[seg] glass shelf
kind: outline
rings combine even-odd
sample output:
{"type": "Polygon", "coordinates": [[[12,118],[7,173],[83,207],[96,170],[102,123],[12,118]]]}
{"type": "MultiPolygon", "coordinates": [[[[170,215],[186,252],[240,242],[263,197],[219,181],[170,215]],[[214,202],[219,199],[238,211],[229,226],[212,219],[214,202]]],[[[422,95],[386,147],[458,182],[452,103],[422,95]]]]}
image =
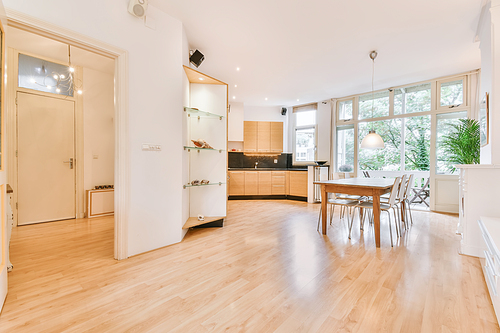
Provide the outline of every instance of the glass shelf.
{"type": "Polygon", "coordinates": [[[189,117],[193,116],[198,117],[198,119],[202,117],[207,118],[219,118],[221,121],[224,116],[204,111],[199,110],[194,108],[184,107],[184,111],[188,114],[189,117]]]}
{"type": "Polygon", "coordinates": [[[215,183],[204,184],[194,185],[189,184],[183,185],[183,187],[184,189],[188,187],[195,187],[210,186],[219,185],[219,186],[223,184],[227,184],[223,182],[217,182],[215,183]]]}
{"type": "Polygon", "coordinates": [[[195,147],[188,146],[184,146],[184,150],[188,150],[188,151],[192,149],[194,150],[198,150],[198,152],[202,150],[217,151],[219,151],[220,154],[222,151],[226,151],[223,149],[205,148],[195,147]]]}

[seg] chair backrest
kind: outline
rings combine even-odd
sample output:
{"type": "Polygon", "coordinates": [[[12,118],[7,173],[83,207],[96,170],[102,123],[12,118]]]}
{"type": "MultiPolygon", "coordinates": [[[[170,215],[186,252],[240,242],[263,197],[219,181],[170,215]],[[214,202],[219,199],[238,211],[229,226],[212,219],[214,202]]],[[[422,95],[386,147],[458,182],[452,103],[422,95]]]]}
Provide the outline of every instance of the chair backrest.
{"type": "Polygon", "coordinates": [[[396,177],[392,188],[389,200],[389,205],[392,207],[394,205],[396,197],[399,191],[399,186],[401,182],[401,177],[396,177]]]}
{"type": "Polygon", "coordinates": [[[368,171],[363,171],[363,174],[365,178],[370,178],[370,175],[368,171]]]}
{"type": "Polygon", "coordinates": [[[403,174],[399,187],[398,195],[398,199],[401,201],[404,200],[404,196],[406,191],[406,186],[407,174],[403,174]]]}
{"type": "Polygon", "coordinates": [[[410,176],[405,189],[404,195],[404,199],[408,199],[409,190],[413,187],[414,177],[415,176],[414,174],[410,174],[410,176]]]}

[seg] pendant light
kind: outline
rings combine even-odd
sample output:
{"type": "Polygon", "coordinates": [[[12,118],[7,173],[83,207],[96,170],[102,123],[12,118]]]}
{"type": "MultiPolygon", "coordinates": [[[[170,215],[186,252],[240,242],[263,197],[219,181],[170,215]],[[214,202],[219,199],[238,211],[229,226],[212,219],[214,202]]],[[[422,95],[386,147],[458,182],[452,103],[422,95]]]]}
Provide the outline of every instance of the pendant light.
{"type": "MultiPolygon", "coordinates": [[[[383,149],[385,145],[383,140],[381,136],[376,133],[373,127],[373,121],[372,122],[372,127],[368,134],[363,139],[361,143],[361,148],[368,149],[383,149]]],[[[371,107],[372,115],[373,120],[374,103],[374,63],[375,59],[378,55],[376,51],[372,51],[369,55],[372,60],[372,109],[371,107]]]]}

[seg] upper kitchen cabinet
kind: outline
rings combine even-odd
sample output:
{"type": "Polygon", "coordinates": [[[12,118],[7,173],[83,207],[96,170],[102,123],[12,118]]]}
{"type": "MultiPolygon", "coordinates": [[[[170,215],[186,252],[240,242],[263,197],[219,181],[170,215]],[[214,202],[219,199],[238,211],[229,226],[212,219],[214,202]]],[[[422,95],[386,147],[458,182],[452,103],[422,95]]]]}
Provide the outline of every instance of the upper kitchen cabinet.
{"type": "Polygon", "coordinates": [[[249,153],[275,153],[280,154],[283,150],[283,122],[253,121],[244,121],[244,152],[249,153]]]}

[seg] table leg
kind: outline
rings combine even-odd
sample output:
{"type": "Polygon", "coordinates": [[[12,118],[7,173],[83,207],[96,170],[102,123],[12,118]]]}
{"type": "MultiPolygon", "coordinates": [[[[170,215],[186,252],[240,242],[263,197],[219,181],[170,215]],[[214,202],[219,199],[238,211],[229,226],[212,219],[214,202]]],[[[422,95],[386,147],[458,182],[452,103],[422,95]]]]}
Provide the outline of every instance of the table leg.
{"type": "Polygon", "coordinates": [[[376,247],[379,248],[380,246],[380,193],[377,191],[373,191],[373,215],[374,221],[375,237],[376,247]]]}
{"type": "Polygon", "coordinates": [[[325,235],[327,234],[327,205],[328,197],[325,185],[321,185],[321,195],[322,215],[322,234],[325,235]]]}

